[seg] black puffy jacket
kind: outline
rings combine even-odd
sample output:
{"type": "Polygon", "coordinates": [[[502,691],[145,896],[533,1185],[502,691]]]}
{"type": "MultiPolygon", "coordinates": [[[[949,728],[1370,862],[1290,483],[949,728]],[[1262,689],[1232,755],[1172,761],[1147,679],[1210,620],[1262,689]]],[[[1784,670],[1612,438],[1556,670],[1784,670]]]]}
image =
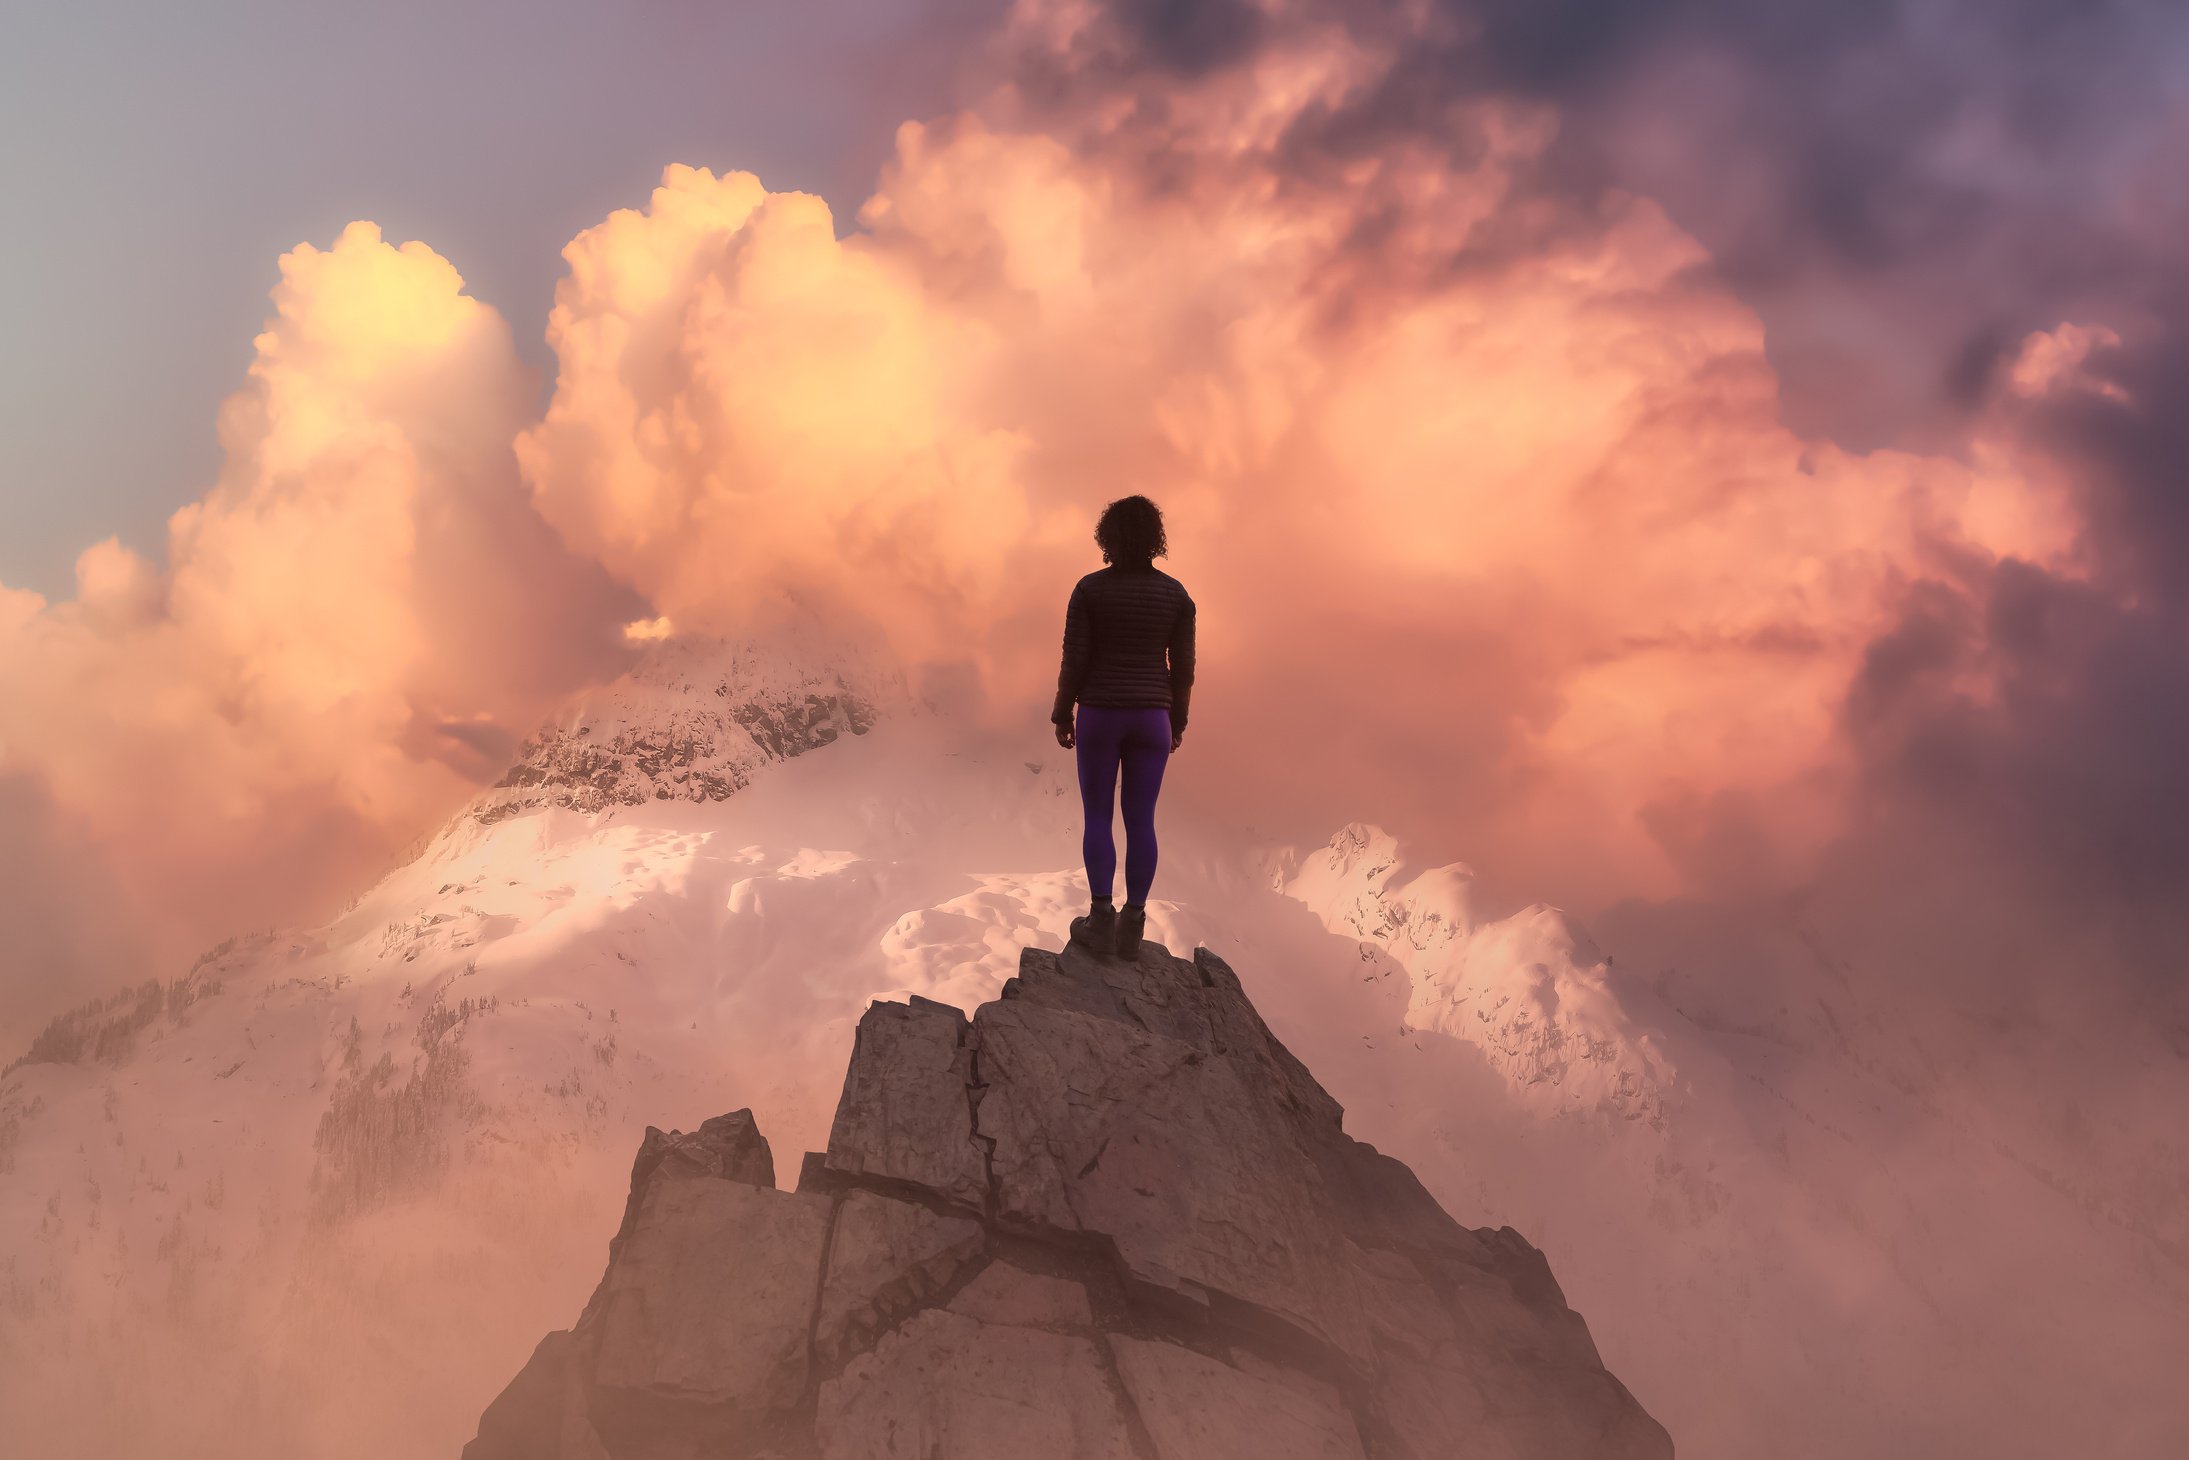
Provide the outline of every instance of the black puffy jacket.
{"type": "Polygon", "coordinates": [[[1072,590],[1066,612],[1061,669],[1052,720],[1060,724],[1071,724],[1074,703],[1110,707],[1168,706],[1174,733],[1184,730],[1195,669],[1196,606],[1179,580],[1150,565],[1129,567],[1109,566],[1083,576],[1072,590]]]}

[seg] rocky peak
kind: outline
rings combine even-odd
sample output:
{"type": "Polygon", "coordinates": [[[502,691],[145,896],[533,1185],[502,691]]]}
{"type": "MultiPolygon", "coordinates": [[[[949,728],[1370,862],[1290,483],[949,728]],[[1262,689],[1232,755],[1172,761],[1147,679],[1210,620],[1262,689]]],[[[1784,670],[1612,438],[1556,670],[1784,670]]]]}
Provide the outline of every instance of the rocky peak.
{"type": "Polygon", "coordinates": [[[795,1192],[767,1186],[768,1152],[747,1111],[715,1119],[690,1136],[648,1131],[604,1280],[573,1330],[550,1335],[484,1417],[465,1460],[664,1460],[705,1455],[853,1460],[1023,1460],[1028,1457],[1206,1460],[1288,1457],[1419,1460],[1459,1455],[1537,1460],[1670,1457],[1671,1442],[1607,1370],[1540,1253],[1510,1228],[1468,1229],[1449,1218],[1404,1165],[1343,1134],[1341,1109],[1264,1025],[1228,964],[1204,947],[1185,960],[1147,942],[1134,962],[1023,949],[1018,975],[973,1015],[924,999],[871,1005],[860,1025],[826,1152],[808,1154],[795,1192]]]}
{"type": "Polygon", "coordinates": [[[761,767],[870,729],[881,715],[911,702],[903,676],[878,647],[829,631],[816,621],[789,619],[732,639],[684,635],[658,642],[621,678],[576,700],[522,745],[512,766],[471,808],[472,817],[486,825],[545,804],[591,813],[658,800],[714,801],[741,791],[761,767]]]}

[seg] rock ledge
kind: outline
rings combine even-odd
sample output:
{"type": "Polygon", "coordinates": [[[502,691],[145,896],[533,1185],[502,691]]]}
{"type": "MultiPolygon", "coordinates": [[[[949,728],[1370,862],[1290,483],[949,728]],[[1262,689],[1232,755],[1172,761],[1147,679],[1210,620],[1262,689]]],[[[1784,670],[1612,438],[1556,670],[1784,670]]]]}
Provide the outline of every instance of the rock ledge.
{"type": "Polygon", "coordinates": [[[929,1000],[873,1004],[861,1021],[827,1151],[806,1156],[796,1192],[772,1189],[770,1152],[747,1110],[715,1118],[690,1135],[647,1130],[605,1276],[574,1329],[549,1335],[484,1417],[464,1460],[1044,1460],[1444,1460],[1663,1460],[1671,1440],[1608,1372],[1538,1251],[1509,1228],[1465,1229],[1444,1213],[1404,1165],[1343,1134],[1341,1110],[1263,1024],[1228,964],[1204,947],[1187,960],[1147,942],[1134,963],[1023,949],[1018,976],[973,1016],[929,1000]]]}

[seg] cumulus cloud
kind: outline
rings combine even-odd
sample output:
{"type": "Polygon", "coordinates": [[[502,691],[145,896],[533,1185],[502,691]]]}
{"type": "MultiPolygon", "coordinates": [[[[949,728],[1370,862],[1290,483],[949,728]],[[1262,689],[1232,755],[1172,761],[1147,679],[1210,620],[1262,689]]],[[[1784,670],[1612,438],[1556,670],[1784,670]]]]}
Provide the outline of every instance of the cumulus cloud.
{"type": "Polygon", "coordinates": [[[561,367],[547,416],[515,444],[540,512],[572,542],[640,591],[673,623],[699,632],[733,630],[786,590],[886,620],[909,652],[938,653],[997,610],[996,591],[1029,524],[1011,465],[1022,444],[1000,429],[983,429],[961,397],[999,346],[991,325],[931,300],[903,263],[857,239],[839,242],[826,204],[806,194],[768,194],[754,176],[671,165],[647,212],[623,210],[576,238],[548,330],[561,367]]]}
{"type": "MultiPolygon", "coordinates": [[[[490,777],[547,704],[677,634],[736,632],[790,599],[864,626],[975,714],[1043,740],[1065,600],[1107,499],[1146,491],[1167,508],[1176,571],[1200,600],[1201,684],[1166,804],[1297,841],[1373,819],[1435,861],[1466,857],[1481,908],[1546,897],[1588,915],[1606,948],[1687,1007],[1783,1016],[1820,979],[1894,1026],[1956,1129],[2044,1154],[2061,1188],[2136,1194],[2102,1219],[2180,1247],[2165,1098],[2189,1040],[2184,743],[2189,741],[2189,498],[2189,310],[2172,249],[2183,193],[2161,163],[2182,131],[2144,65],[2043,5],[1648,5],[1021,0],[993,38],[986,90],[962,113],[910,124],[855,219],[742,172],[673,164],[649,197],[573,239],[548,329],[559,371],[544,415],[500,321],[424,243],[390,244],[368,223],[288,254],[248,379],[221,414],[226,467],[153,561],[109,540],[84,552],[68,602],[0,588],[0,927],[18,925],[0,1018],[23,1020],[244,927],[321,910],[490,777]]],[[[2130,5],[2145,40],[2178,22],[2130,5]]]]}
{"type": "Polygon", "coordinates": [[[0,929],[6,929],[6,947],[0,950],[0,1034],[8,1035],[11,1060],[40,1020],[85,989],[107,990],[142,980],[146,949],[136,932],[142,920],[127,894],[113,883],[98,852],[60,818],[42,788],[25,773],[0,773],[0,929]]]}
{"type": "Polygon", "coordinates": [[[481,725],[529,726],[542,701],[613,663],[615,624],[629,606],[597,570],[568,555],[528,508],[509,448],[534,389],[497,314],[464,293],[456,269],[420,242],[394,246],[360,222],[324,250],[305,244],[286,255],[246,384],[226,401],[218,424],[227,462],[212,489],[172,517],[164,567],[108,540],[80,556],[75,599],[51,605],[20,590],[0,592],[0,767],[37,775],[57,817],[96,850],[113,882],[147,911],[149,942],[168,955],[242,927],[303,912],[353,887],[390,849],[439,817],[477,775],[481,725]]]}
{"type": "Polygon", "coordinates": [[[518,454],[542,515],[680,625],[732,625],[777,586],[827,598],[881,626],[914,663],[973,660],[997,712],[1023,716],[1047,693],[1064,590],[1090,562],[1088,525],[1108,497],[1146,490],[1171,514],[1175,568],[1204,601],[1201,736],[1212,748],[1184,794],[1306,834],[1370,807],[1411,834],[1491,848],[1515,882],[1584,897],[1694,881],[1724,807],[1767,807],[1743,831],[1796,862],[1830,832],[1848,781],[1838,701],[1911,581],[1945,561],[2064,561],[2076,524],[2056,479],[2002,446],[1962,461],[1886,451],[1859,456],[1788,431],[1757,316],[1706,271],[1707,255],[1650,200],[1617,192],[1521,249],[1488,250],[1462,271],[1449,263],[1533,204],[1520,185],[1554,137],[1538,107],[1488,97],[1467,103],[1475,154],[1403,147],[1341,167],[1302,169],[1301,128],[1391,84],[1403,42],[1304,29],[1219,64],[1196,48],[1161,72],[1096,65],[1068,12],[1025,7],[1016,23],[1080,78],[1068,128],[1018,88],[943,124],[909,125],[856,229],[842,236],[818,199],[769,193],[751,176],[672,166],[651,201],[580,235],[549,328],[563,366],[546,419],[520,436],[518,454]]]}
{"type": "MultiPolygon", "coordinates": [[[[2178,971],[2189,961],[2189,923],[2177,891],[2189,869],[2189,829],[2178,812],[2189,790],[2178,748],[2189,733],[2189,676],[2179,646],[2189,639],[2189,598],[2182,569],[2189,545],[2178,497],[2189,330],[2174,325],[2129,343],[2110,330],[2039,336],[2007,374],[2019,393],[2042,381],[2020,422],[2023,449],[2055,459],[2079,487],[2084,537],[2071,570],[2013,559],[1938,576],[1911,589],[1892,625],[1872,646],[1846,701],[1847,736],[1862,758],[1862,814],[1850,858],[1888,867],[1918,854],[1954,869],[1975,914],[1986,900],[2104,945],[2106,954],[2079,958],[2067,986],[2088,995],[2124,974],[2133,996],[2189,997],[2178,971]]],[[[2062,964],[2032,952],[2035,940],[1991,969],[2057,984],[2062,964]]],[[[2189,1030],[2189,1006],[2177,1005],[2170,1018],[2189,1030]]]]}
{"type": "Polygon", "coordinates": [[[1397,60],[1370,84],[1301,114],[1286,143],[1298,168],[1334,168],[1409,146],[1465,158],[1482,145],[1466,118],[1470,101],[1491,96],[1555,108],[1559,132],[1524,178],[1537,229],[1587,217],[1589,202],[1613,185],[1656,197],[1766,321],[1792,424],[1854,445],[1903,444],[1950,450],[2027,333],[2134,301],[2167,277],[2186,196],[2175,166],[2186,118],[2171,62],[2189,32],[2189,14],[2164,0],[2076,8],[2039,0],[1792,0],[1748,7],[1703,0],[1429,0],[1397,6],[1314,0],[1175,6],[1097,0],[1018,6],[1028,41],[1011,53],[1029,91],[1061,116],[1125,77],[1145,83],[1134,117],[1162,116],[1171,79],[1252,68],[1274,51],[1331,32],[1396,47],[1397,60]]]}
{"type": "Polygon", "coordinates": [[[1095,564],[1088,532],[1104,500],[1144,490],[1170,513],[1176,570],[1203,603],[1196,774],[1173,782],[1176,799],[1283,836],[1316,837],[1359,815],[1478,861],[1492,890],[1577,904],[1799,882],[1885,787],[1926,706],[2019,704],[2015,661],[1991,650],[2015,583],[2050,584],[2110,613],[2120,597],[2093,535],[2091,467],[2050,416],[2151,404],[2105,374],[2117,321],[2057,318],[2015,336],[1955,451],[1855,450],[1790,429],[1762,318],[1723,259],[1609,166],[1603,118],[1571,94],[1573,76],[1631,75],[1679,29],[1659,14],[1598,34],[1496,8],[1027,4],[998,31],[990,89],[959,115],[910,124],[856,220],[744,173],[671,165],[649,199],[579,234],[549,322],[557,385],[538,420],[502,323],[425,244],[390,245],[367,223],[289,255],[249,380],[224,409],[222,479],[174,520],[164,566],[108,542],[85,553],[72,602],[0,602],[0,739],[145,903],[202,938],[331,896],[481,780],[550,700],[670,633],[733,631],[787,597],[868,625],[932,683],[973,688],[988,717],[1040,733],[1069,582],[1095,564]]]}

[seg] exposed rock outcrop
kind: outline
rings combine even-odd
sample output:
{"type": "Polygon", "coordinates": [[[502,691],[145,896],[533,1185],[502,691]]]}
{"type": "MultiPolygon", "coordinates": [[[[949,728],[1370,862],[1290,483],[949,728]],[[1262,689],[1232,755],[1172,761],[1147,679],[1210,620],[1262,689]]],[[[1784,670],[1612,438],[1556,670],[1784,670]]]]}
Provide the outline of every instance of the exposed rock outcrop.
{"type": "Polygon", "coordinates": [[[692,1136],[648,1131],[605,1279],[572,1331],[550,1335],[484,1417],[464,1460],[679,1460],[703,1455],[823,1460],[1272,1460],[1272,1456],[1365,1460],[1640,1460],[1671,1455],[1671,1441],[1606,1369],[1539,1252],[1509,1228],[1465,1229],[1445,1214],[1404,1165],[1343,1134],[1339,1107],[1263,1024],[1228,965],[1204,947],[1186,961],[1149,942],[1133,963],[1025,949],[1017,976],[972,1018],[931,1000],[873,1004],[862,1021],[826,1153],[808,1154],[796,1192],[771,1189],[768,1152],[747,1111],[711,1120],[692,1136]]]}
{"type": "Polygon", "coordinates": [[[522,745],[504,777],[471,806],[472,818],[487,825],[541,806],[559,806],[590,814],[657,801],[721,801],[744,789],[763,768],[832,743],[844,735],[864,735],[907,695],[902,675],[870,647],[828,636],[814,623],[792,622],[738,641],[683,637],[657,645],[623,678],[574,702],[522,745]]]}

